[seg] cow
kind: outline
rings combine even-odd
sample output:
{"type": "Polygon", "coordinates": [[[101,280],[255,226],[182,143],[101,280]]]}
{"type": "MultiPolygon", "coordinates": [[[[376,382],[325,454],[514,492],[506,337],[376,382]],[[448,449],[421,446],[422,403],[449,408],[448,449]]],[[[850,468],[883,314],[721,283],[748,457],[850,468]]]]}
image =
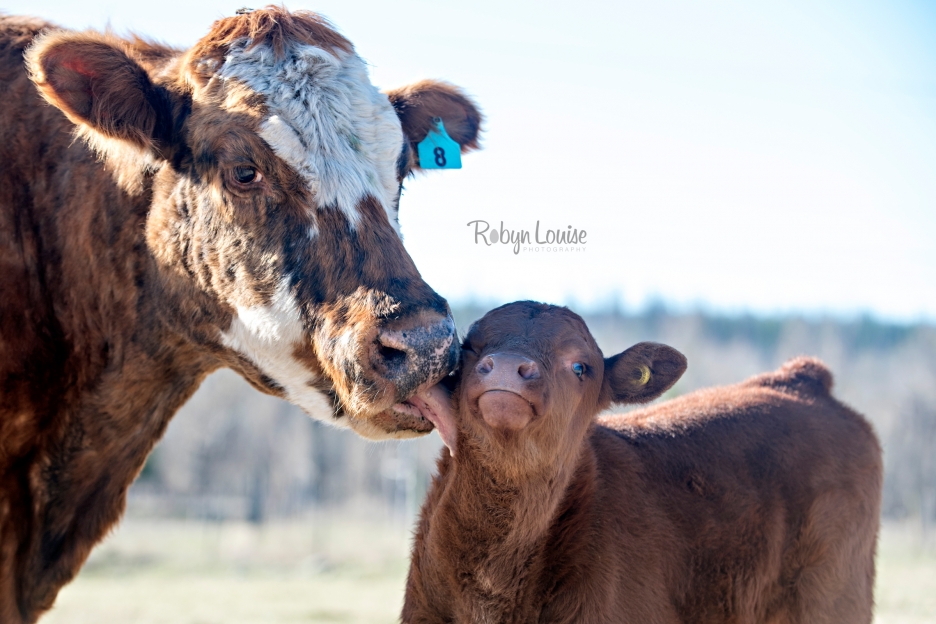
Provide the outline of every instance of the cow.
{"type": "Polygon", "coordinates": [[[776,370],[732,386],[702,390],[625,414],[598,416],[612,404],[645,403],[672,387],[686,369],[686,358],[668,346],[643,342],[605,359],[581,318],[565,308],[520,301],[491,311],[468,331],[457,376],[410,399],[436,426],[446,444],[416,528],[402,617],[404,624],[431,623],[729,623],[870,624],[882,479],[881,449],[868,421],[832,397],[830,372],[816,359],[797,357],[776,370]]]}
{"type": "Polygon", "coordinates": [[[0,16],[0,366],[0,621],[7,624],[35,622],[122,513],[128,488],[173,415],[211,371],[231,367],[260,391],[284,398],[317,418],[372,439],[404,438],[427,434],[433,426],[406,402],[413,393],[447,375],[458,359],[455,327],[446,301],[424,282],[402,244],[397,218],[402,180],[420,168],[417,146],[439,122],[463,151],[477,148],[482,114],[460,89],[440,81],[424,81],[384,93],[371,86],[366,66],[349,41],[318,15],[273,7],[221,19],[189,50],[174,49],[141,38],[61,29],[34,18],[0,16]]]}

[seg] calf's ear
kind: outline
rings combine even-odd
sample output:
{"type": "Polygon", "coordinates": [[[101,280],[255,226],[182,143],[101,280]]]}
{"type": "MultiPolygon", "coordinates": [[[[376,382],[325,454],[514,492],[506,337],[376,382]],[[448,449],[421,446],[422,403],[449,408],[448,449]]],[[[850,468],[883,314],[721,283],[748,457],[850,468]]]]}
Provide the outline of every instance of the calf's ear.
{"type": "Polygon", "coordinates": [[[687,361],[684,355],[667,345],[649,342],[642,342],[617,355],[605,359],[605,363],[602,396],[605,403],[644,403],[657,398],[676,383],[687,369],[687,361]]]}
{"type": "Polygon", "coordinates": [[[78,127],[79,132],[97,151],[110,152],[121,148],[109,144],[117,142],[124,148],[134,148],[140,157],[162,158],[172,139],[175,100],[173,94],[163,87],[154,84],[144,67],[134,58],[132,49],[118,38],[94,32],[82,33],[52,31],[36,40],[26,53],[27,61],[32,79],[47,102],[59,109],[78,127]]]}
{"type": "MultiPolygon", "coordinates": [[[[435,119],[441,119],[448,135],[460,145],[462,153],[479,148],[479,136],[483,117],[477,106],[458,87],[441,81],[426,80],[389,91],[387,95],[401,122],[403,131],[415,154],[417,146],[436,125],[435,119]]],[[[420,168],[414,158],[411,166],[415,169],[420,168]]]]}

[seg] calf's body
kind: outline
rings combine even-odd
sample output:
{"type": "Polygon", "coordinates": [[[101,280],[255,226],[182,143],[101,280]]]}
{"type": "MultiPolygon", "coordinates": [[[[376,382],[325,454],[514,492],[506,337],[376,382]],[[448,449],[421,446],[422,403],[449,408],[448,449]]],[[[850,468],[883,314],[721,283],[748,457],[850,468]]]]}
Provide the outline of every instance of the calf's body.
{"type": "MultiPolygon", "coordinates": [[[[592,420],[607,401],[642,401],[662,390],[631,398],[615,392],[614,385],[638,385],[649,374],[632,361],[633,376],[619,366],[629,352],[605,361],[601,391],[589,390],[586,372],[578,397],[557,379],[565,362],[547,345],[567,342],[568,327],[555,327],[569,311],[526,303],[493,311],[468,336],[460,381],[449,404],[440,391],[425,397],[424,410],[452,431],[417,529],[403,615],[403,622],[473,622],[794,623],[870,622],[881,485],[880,447],[866,420],[830,396],[831,376],[819,361],[803,358],[790,361],[779,370],[733,386],[700,391],[644,410],[592,420]],[[515,384],[521,397],[530,401],[534,417],[517,431],[494,426],[484,388],[504,385],[485,382],[485,357],[507,351],[537,363],[541,383],[530,391],[531,379],[515,384]],[[507,345],[497,329],[505,325],[515,337],[507,345]]],[[[651,380],[660,367],[647,360],[651,380]]]]}

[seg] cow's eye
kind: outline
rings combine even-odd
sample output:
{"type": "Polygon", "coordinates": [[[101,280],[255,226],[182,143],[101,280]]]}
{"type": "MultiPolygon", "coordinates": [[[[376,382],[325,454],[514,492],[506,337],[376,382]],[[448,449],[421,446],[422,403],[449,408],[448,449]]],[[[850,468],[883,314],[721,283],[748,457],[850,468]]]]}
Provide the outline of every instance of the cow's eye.
{"type": "Polygon", "coordinates": [[[580,378],[584,375],[586,369],[584,364],[580,362],[577,362],[572,365],[572,369],[576,376],[580,378]]]}
{"type": "Polygon", "coordinates": [[[262,175],[256,168],[248,166],[240,166],[234,168],[232,171],[232,177],[235,182],[240,185],[247,185],[256,183],[263,179],[262,175]]]}

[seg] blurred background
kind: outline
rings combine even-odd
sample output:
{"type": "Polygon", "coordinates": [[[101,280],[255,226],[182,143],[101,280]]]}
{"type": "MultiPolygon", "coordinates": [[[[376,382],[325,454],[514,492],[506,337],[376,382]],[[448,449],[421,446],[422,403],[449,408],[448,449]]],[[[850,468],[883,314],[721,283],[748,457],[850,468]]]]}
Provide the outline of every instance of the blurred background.
{"type": "MultiPolygon", "coordinates": [[[[487,114],[482,151],[464,158],[464,169],[418,176],[406,183],[400,217],[407,247],[428,282],[450,300],[460,329],[499,303],[528,298],[568,305],[584,315],[606,355],[645,339],[669,343],[689,356],[689,371],[669,395],[743,379],[800,354],[817,355],[834,371],[836,396],[870,418],[885,446],[884,527],[880,544],[877,623],[936,622],[936,178],[936,6],[924,1],[858,2],[379,2],[328,0],[287,4],[321,12],[354,42],[379,87],[392,87],[431,76],[463,86],[487,114]],[[585,243],[569,246],[501,243],[501,232],[541,231],[585,230],[585,243]],[[477,220],[490,229],[476,236],[477,220]]],[[[315,422],[293,407],[252,390],[232,372],[213,375],[175,418],[130,494],[127,516],[117,531],[96,550],[79,578],[64,590],[46,622],[394,622],[401,603],[410,531],[441,445],[435,434],[415,442],[373,444],[315,422]]],[[[167,0],[154,4],[5,0],[4,12],[37,14],[67,27],[134,31],[174,45],[189,47],[220,17],[233,14],[240,3],[167,0]]]]}

